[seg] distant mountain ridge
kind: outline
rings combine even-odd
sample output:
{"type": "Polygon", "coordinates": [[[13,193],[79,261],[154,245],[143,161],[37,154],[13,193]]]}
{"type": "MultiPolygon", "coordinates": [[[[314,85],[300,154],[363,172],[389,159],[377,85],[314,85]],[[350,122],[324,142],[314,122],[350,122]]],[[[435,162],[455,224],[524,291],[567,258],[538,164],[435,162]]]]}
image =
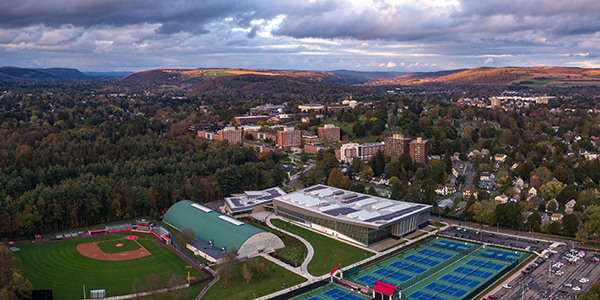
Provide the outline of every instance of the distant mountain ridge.
{"type": "Polygon", "coordinates": [[[548,86],[564,87],[575,86],[593,86],[600,85],[600,69],[591,69],[567,67],[505,67],[501,68],[481,67],[480,68],[456,70],[441,71],[426,73],[422,72],[410,73],[398,77],[373,81],[364,84],[368,86],[407,85],[439,85],[443,84],[462,85],[522,85],[531,87],[548,86]]]}
{"type": "Polygon", "coordinates": [[[69,68],[32,68],[4,67],[0,67],[0,80],[38,80],[61,79],[80,79],[87,78],[87,76],[78,70],[69,68]]]}

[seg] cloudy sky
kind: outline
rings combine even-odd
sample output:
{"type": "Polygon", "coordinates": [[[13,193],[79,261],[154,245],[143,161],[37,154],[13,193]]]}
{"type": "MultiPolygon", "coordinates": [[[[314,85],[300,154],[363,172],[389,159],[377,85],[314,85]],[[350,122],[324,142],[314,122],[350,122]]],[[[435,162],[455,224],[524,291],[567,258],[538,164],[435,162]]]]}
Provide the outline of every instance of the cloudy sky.
{"type": "Polygon", "coordinates": [[[600,1],[596,0],[258,0],[0,0],[0,66],[39,67],[71,67],[86,71],[137,71],[158,68],[193,68],[208,67],[322,70],[344,69],[378,71],[427,71],[488,66],[571,66],[600,68],[600,1]]]}

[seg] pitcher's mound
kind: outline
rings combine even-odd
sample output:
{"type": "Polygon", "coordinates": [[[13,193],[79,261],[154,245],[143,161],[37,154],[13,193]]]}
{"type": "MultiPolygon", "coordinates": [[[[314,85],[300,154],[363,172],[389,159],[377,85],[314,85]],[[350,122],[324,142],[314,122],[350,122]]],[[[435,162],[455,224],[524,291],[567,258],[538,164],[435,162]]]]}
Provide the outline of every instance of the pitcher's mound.
{"type": "Polygon", "coordinates": [[[118,243],[117,245],[116,243],[116,247],[121,247],[124,245],[122,243],[118,243]]]}

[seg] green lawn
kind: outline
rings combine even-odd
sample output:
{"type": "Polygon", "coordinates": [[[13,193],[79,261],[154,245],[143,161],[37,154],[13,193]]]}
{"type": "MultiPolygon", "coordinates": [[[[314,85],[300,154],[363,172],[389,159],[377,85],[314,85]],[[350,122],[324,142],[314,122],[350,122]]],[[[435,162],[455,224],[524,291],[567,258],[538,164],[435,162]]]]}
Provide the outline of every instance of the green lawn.
{"type": "Polygon", "coordinates": [[[269,274],[260,281],[258,277],[254,275],[249,284],[245,280],[240,271],[243,263],[236,264],[236,275],[225,282],[222,277],[216,284],[212,286],[202,299],[205,300],[218,300],[222,299],[235,300],[240,300],[257,298],[274,292],[280,290],[285,287],[289,287],[305,281],[306,279],[287,270],[261,257],[252,258],[259,261],[268,265],[269,269],[269,274]]]}
{"type": "Polygon", "coordinates": [[[187,254],[191,257],[206,265],[208,265],[210,262],[204,258],[200,256],[196,256],[191,250],[187,248],[181,240],[181,239],[177,238],[177,233],[178,235],[179,231],[173,227],[165,223],[161,224],[166,228],[174,235],[175,235],[178,246],[187,254]]]}
{"type": "Polygon", "coordinates": [[[308,251],[305,245],[299,240],[294,237],[278,231],[267,226],[266,224],[258,222],[251,222],[247,217],[244,221],[254,226],[272,233],[280,237],[284,243],[285,247],[274,252],[273,256],[284,262],[291,264],[301,265],[307,255],[308,251]]]}
{"type": "Polygon", "coordinates": [[[200,279],[205,276],[194,269],[186,269],[187,263],[169,249],[156,244],[152,235],[135,233],[141,238],[137,241],[153,255],[137,259],[124,261],[103,261],[85,257],[76,250],[77,244],[111,240],[117,237],[126,237],[129,233],[120,233],[115,235],[100,237],[47,242],[40,245],[33,244],[20,246],[21,250],[15,253],[22,261],[22,269],[25,276],[32,284],[34,289],[53,289],[54,299],[83,299],[83,285],[85,285],[88,299],[90,296],[89,291],[93,289],[106,289],[107,296],[114,296],[132,293],[132,284],[135,278],[139,278],[144,281],[149,274],[157,274],[165,280],[169,274],[181,274],[187,276],[187,272],[191,271],[190,275],[200,279]]]}
{"type": "Polygon", "coordinates": [[[307,240],[313,247],[315,252],[313,258],[308,266],[308,270],[312,275],[319,276],[332,271],[335,266],[340,266],[344,267],[374,255],[373,253],[330,238],[295,225],[285,227],[286,222],[278,219],[272,219],[272,224],[280,228],[300,236],[307,240]]]}
{"type": "Polygon", "coordinates": [[[129,240],[122,238],[124,239],[113,240],[109,241],[101,242],[97,244],[98,246],[103,252],[112,254],[136,250],[140,249],[140,245],[133,240],[129,240]],[[122,246],[118,247],[117,244],[122,244],[122,246]]]}

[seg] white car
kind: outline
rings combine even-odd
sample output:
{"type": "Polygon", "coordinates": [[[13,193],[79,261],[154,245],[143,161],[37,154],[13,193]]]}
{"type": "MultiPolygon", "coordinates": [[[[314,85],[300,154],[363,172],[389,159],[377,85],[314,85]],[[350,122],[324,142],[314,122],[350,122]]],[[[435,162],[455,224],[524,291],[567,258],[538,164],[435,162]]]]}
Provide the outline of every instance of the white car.
{"type": "Polygon", "coordinates": [[[566,272],[563,271],[557,271],[555,274],[559,276],[565,275],[563,274],[566,272]]]}
{"type": "Polygon", "coordinates": [[[507,284],[503,284],[502,287],[506,289],[511,289],[512,287],[511,286],[507,284]]]}
{"type": "Polygon", "coordinates": [[[568,288],[573,287],[572,283],[565,283],[564,286],[566,287],[570,287],[568,288]]]}
{"type": "Polygon", "coordinates": [[[578,281],[581,283],[588,283],[589,281],[590,280],[586,278],[582,278],[578,281]]]}
{"type": "Polygon", "coordinates": [[[581,287],[577,285],[577,286],[572,287],[572,290],[576,291],[580,291],[581,289],[581,287]]]}

